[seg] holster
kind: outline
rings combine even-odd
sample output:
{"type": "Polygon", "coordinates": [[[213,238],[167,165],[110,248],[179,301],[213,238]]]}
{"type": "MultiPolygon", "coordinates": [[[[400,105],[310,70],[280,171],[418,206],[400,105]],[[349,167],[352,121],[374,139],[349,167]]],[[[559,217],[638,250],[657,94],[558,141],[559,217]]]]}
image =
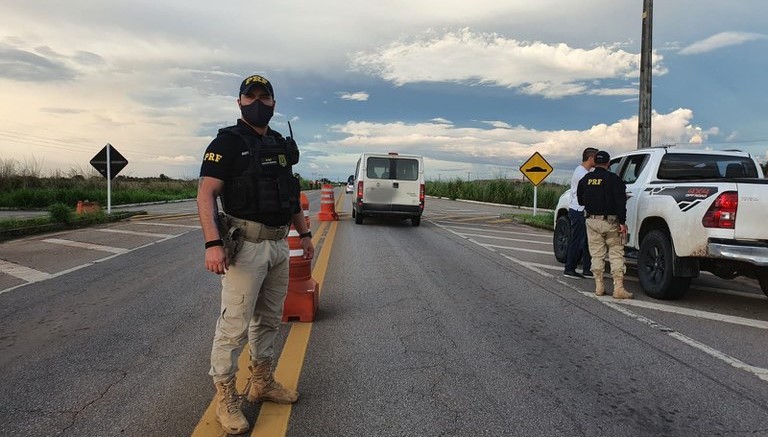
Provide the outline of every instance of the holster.
{"type": "Polygon", "coordinates": [[[231,265],[235,265],[236,257],[242,247],[244,239],[244,236],[241,228],[234,224],[230,216],[222,212],[218,212],[217,223],[220,236],[223,242],[223,245],[228,262],[231,265]]]}

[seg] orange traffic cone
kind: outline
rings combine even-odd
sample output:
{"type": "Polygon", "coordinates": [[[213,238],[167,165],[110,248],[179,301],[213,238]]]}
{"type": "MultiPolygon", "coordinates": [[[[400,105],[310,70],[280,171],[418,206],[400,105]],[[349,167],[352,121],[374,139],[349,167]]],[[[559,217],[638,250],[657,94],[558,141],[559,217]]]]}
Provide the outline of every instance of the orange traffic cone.
{"type": "MultiPolygon", "coordinates": [[[[312,260],[303,258],[303,250],[300,237],[292,224],[288,236],[288,241],[290,252],[289,281],[288,290],[284,304],[282,319],[283,323],[296,318],[301,322],[309,322],[313,321],[317,310],[319,298],[319,284],[311,276],[311,266],[312,260]]],[[[309,203],[305,196],[302,192],[301,202],[308,228],[310,226],[308,213],[309,203]]]]}
{"type": "Polygon", "coordinates": [[[320,221],[335,221],[339,219],[339,217],[335,210],[335,202],[334,197],[333,188],[331,184],[323,184],[321,191],[321,209],[318,217],[320,221]]]}
{"type": "Polygon", "coordinates": [[[100,208],[98,202],[91,202],[86,200],[84,201],[78,201],[76,208],[76,214],[79,215],[98,212],[100,208]]]}

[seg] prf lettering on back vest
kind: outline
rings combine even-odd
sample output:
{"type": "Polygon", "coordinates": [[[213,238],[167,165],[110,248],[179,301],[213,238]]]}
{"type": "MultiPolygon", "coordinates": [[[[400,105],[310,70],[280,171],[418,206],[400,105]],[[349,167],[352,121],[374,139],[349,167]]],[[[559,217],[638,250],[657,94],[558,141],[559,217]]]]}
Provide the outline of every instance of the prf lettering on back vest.
{"type": "Polygon", "coordinates": [[[601,179],[588,179],[587,181],[588,185],[601,185],[603,180],[601,179]]]}
{"type": "Polygon", "coordinates": [[[205,153],[204,157],[204,161],[220,162],[222,155],[209,152],[210,153],[205,153]]]}

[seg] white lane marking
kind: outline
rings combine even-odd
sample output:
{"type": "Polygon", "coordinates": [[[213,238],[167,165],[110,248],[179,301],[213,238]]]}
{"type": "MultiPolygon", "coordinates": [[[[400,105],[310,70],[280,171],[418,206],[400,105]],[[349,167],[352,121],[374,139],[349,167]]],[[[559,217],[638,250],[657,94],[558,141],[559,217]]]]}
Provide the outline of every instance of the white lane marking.
{"type": "MultiPolygon", "coordinates": [[[[482,234],[464,233],[462,235],[471,236],[485,238],[491,238],[497,240],[503,240],[515,242],[529,243],[534,244],[551,245],[552,243],[551,241],[547,242],[530,240],[518,239],[506,237],[502,237],[493,235],[482,234]]],[[[550,251],[546,253],[551,253],[550,251]]]]}
{"type": "Polygon", "coordinates": [[[727,363],[733,367],[753,374],[764,381],[768,381],[768,369],[753,366],[719,351],[706,345],[677,332],[671,332],[669,335],[687,344],[692,347],[696,348],[713,357],[727,363]]]}
{"type": "Polygon", "coordinates": [[[622,300],[621,304],[671,313],[728,323],[761,329],[768,330],[768,322],[740,317],[691,309],[644,301],[632,300],[622,300]]]}
{"type": "Polygon", "coordinates": [[[52,238],[41,240],[44,242],[72,247],[87,249],[92,250],[96,250],[118,254],[126,253],[129,251],[128,249],[113,247],[81,242],[62,239],[52,238]]]}
{"type": "MultiPolygon", "coordinates": [[[[761,294],[750,293],[729,289],[716,288],[697,284],[691,285],[691,289],[701,290],[701,291],[725,295],[730,295],[745,298],[760,300],[767,300],[768,296],[761,294]]],[[[528,265],[543,269],[563,271],[563,267],[553,265],[529,262],[527,262],[528,265]]],[[[638,278],[631,276],[625,276],[625,281],[639,282],[638,278]]],[[[605,276],[610,277],[609,273],[605,276]]]]}
{"type": "Polygon", "coordinates": [[[33,283],[55,278],[102,262],[110,260],[126,253],[145,248],[186,234],[186,232],[176,235],[174,235],[168,239],[164,239],[148,243],[144,245],[136,247],[132,249],[125,250],[125,252],[117,253],[80,265],[58,272],[50,274],[45,278],[39,278],[36,280],[14,286],[0,291],[0,295],[7,293],[21,287],[23,287],[33,283]]]}
{"type": "Polygon", "coordinates": [[[178,224],[162,223],[143,221],[140,223],[143,225],[161,226],[170,227],[188,228],[193,229],[199,229],[202,227],[198,225],[188,225],[178,224]]]}
{"type": "Polygon", "coordinates": [[[169,238],[174,234],[162,234],[150,233],[135,231],[116,229],[93,229],[96,231],[101,232],[122,234],[151,237],[158,238],[169,238]]]}
{"type": "Polygon", "coordinates": [[[552,241],[552,236],[539,232],[535,231],[529,232],[522,232],[501,230],[497,230],[491,225],[485,228],[472,227],[468,227],[462,226],[454,225],[449,227],[453,228],[451,229],[462,231],[493,231],[495,236],[496,233],[502,234],[515,235],[532,236],[530,237],[540,236],[544,237],[549,241],[550,245],[552,241]]]}
{"type": "Polygon", "coordinates": [[[48,279],[51,275],[48,273],[40,271],[13,263],[2,260],[0,260],[0,273],[4,273],[10,275],[28,282],[33,282],[48,279]]]}
{"type": "Polygon", "coordinates": [[[719,360],[735,368],[745,371],[754,375],[761,380],[768,382],[768,369],[750,365],[738,359],[709,346],[708,346],[674,330],[645,317],[641,316],[614,302],[607,302],[602,300],[606,297],[598,297],[590,293],[590,295],[601,301],[606,305],[626,315],[666,334],[719,360]]]}
{"type": "MultiPolygon", "coordinates": [[[[768,369],[758,367],[747,364],[718,350],[708,346],[645,317],[641,316],[618,304],[610,297],[599,297],[590,292],[582,291],[559,279],[559,283],[570,287],[583,295],[596,299],[609,307],[664,333],[678,340],[736,368],[745,371],[754,375],[761,380],[768,382],[768,369]]],[[[543,270],[532,264],[505,254],[500,254],[501,256],[523,267],[533,271],[545,277],[554,278],[552,274],[543,270]]],[[[494,249],[478,243],[478,242],[462,235],[446,226],[441,225],[437,223],[432,223],[437,226],[451,233],[497,253],[494,249]]]]}
{"type": "Polygon", "coordinates": [[[479,245],[487,248],[502,249],[516,251],[521,252],[525,252],[543,254],[551,254],[551,251],[547,251],[531,249],[522,248],[507,246],[496,245],[486,244],[475,242],[479,245]]]}

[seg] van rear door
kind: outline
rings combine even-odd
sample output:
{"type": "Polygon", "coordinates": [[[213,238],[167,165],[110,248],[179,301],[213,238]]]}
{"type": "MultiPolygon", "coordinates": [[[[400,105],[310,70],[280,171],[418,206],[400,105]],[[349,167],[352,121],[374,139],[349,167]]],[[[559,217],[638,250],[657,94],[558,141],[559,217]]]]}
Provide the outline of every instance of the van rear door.
{"type": "Polygon", "coordinates": [[[385,157],[369,156],[366,162],[366,177],[369,182],[364,187],[364,203],[383,205],[396,205],[419,206],[420,178],[420,163],[418,158],[412,157],[389,156],[385,157]]]}

